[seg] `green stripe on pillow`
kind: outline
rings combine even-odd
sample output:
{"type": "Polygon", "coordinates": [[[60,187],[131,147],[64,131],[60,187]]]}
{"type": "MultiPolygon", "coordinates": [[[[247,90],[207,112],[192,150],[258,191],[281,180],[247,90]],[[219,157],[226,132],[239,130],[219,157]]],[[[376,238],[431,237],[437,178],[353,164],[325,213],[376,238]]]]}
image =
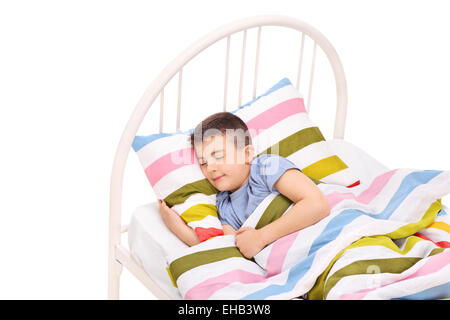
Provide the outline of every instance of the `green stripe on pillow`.
{"type": "Polygon", "coordinates": [[[299,131],[281,140],[276,144],[257,155],[266,154],[264,153],[273,154],[277,154],[285,158],[294,153],[314,143],[325,141],[325,139],[320,131],[318,127],[310,127],[299,131]]]}
{"type": "Polygon", "coordinates": [[[200,180],[187,184],[171,193],[164,199],[168,206],[171,207],[177,204],[183,203],[192,195],[198,193],[202,193],[208,195],[216,194],[220,191],[217,189],[205,178],[205,179],[200,180]]]}
{"type": "MultiPolygon", "coordinates": [[[[258,156],[262,154],[277,154],[285,158],[298,151],[315,143],[326,141],[318,127],[310,127],[298,131],[282,140],[278,143],[261,152],[258,156]]],[[[317,179],[316,181],[342,170],[349,168],[338,156],[334,155],[320,160],[305,168],[300,168],[304,174],[312,178],[317,179]]]]}
{"type": "Polygon", "coordinates": [[[332,174],[348,168],[348,167],[339,157],[334,155],[320,160],[302,169],[302,172],[306,175],[313,177],[320,180],[332,174]]]}

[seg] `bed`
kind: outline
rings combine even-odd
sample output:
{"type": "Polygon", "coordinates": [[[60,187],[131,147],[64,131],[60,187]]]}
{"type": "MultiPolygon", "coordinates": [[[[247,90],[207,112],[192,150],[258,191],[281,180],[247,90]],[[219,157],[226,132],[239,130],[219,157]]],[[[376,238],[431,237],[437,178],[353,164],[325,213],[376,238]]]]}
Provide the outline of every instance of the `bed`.
{"type": "MultiPolygon", "coordinates": [[[[358,177],[358,182],[361,187],[369,185],[376,178],[392,171],[392,170],[359,148],[344,140],[345,123],[347,108],[347,89],[344,71],[336,51],[327,39],[315,28],[295,18],[275,15],[266,15],[242,19],[219,28],[203,37],[189,47],[164,68],[148,88],[137,105],[124,130],[115,155],[111,179],[110,201],[109,248],[109,277],[108,298],[119,299],[120,276],[123,265],[150,290],[158,299],[179,299],[186,298],[185,291],[182,295],[173,280],[173,275],[167,267],[167,258],[187,249],[186,245],[168,231],[161,219],[156,201],[138,206],[133,213],[129,224],[123,224],[121,217],[124,173],[129,152],[135,140],[136,135],[148,111],[155,101],[159,99],[159,133],[163,133],[165,101],[168,100],[165,89],[171,79],[177,80],[176,113],[175,119],[176,131],[180,131],[182,103],[183,72],[187,64],[208,48],[220,42],[225,43],[225,79],[223,87],[223,109],[214,111],[226,111],[229,104],[227,92],[233,87],[230,83],[230,43],[233,35],[241,33],[242,39],[239,79],[235,85],[238,103],[241,107],[244,97],[244,75],[249,69],[246,63],[250,49],[246,35],[252,30],[255,35],[255,45],[253,49],[254,63],[251,68],[252,74],[246,76],[252,79],[252,98],[257,100],[262,67],[260,63],[261,36],[267,27],[276,27],[297,32],[300,46],[298,54],[298,64],[293,67],[296,72],[296,87],[299,88],[301,82],[306,93],[305,108],[307,113],[311,112],[312,90],[316,72],[323,69],[316,67],[316,57],[320,51],[328,61],[333,79],[336,110],[334,121],[333,138],[327,140],[327,144],[353,171],[358,177]],[[128,233],[128,244],[121,243],[122,233],[128,233]],[[309,56],[305,50],[305,44],[308,39],[311,43],[309,56]]],[[[448,209],[442,204],[437,212],[445,216],[448,209]]],[[[444,179],[444,184],[438,191],[444,194],[448,179],[444,179]]],[[[447,294],[448,284],[441,284],[439,289],[447,294]]],[[[446,225],[446,220],[440,220],[440,225],[446,225]]],[[[447,271],[443,271],[443,275],[448,275],[447,271]]],[[[204,296],[192,296],[196,298],[204,296]]]]}

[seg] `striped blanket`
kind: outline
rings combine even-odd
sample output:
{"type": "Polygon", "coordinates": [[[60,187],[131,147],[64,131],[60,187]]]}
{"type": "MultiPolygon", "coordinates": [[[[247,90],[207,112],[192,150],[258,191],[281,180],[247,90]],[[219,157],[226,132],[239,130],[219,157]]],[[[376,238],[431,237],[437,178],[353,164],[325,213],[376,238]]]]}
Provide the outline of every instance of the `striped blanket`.
{"type": "MultiPolygon", "coordinates": [[[[330,215],[313,225],[279,239],[266,247],[252,259],[246,259],[235,246],[234,235],[219,236],[167,257],[171,276],[185,299],[290,299],[301,296],[311,299],[427,299],[450,298],[450,216],[442,206],[440,199],[450,193],[450,171],[398,169],[381,174],[369,183],[352,188],[329,184],[318,185],[327,197],[331,208],[330,215]]],[[[281,194],[271,194],[261,203],[244,225],[259,228],[278,218],[294,204],[281,194]]]]}

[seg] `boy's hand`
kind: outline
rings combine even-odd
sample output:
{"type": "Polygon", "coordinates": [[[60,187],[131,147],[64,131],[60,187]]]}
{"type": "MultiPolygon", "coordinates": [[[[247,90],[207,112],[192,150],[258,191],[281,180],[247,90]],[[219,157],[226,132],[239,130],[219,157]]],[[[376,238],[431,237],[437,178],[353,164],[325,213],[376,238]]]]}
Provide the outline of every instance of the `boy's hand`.
{"type": "Polygon", "coordinates": [[[259,231],[253,228],[249,227],[244,227],[237,230],[236,235],[236,245],[240,251],[246,258],[250,259],[258,253],[265,247],[265,243],[259,231]]]}
{"type": "Polygon", "coordinates": [[[158,202],[160,207],[160,214],[164,222],[169,229],[171,231],[182,241],[189,246],[193,246],[199,243],[199,239],[197,235],[193,229],[187,225],[178,213],[172,209],[168,207],[164,200],[158,198],[158,202]]]}
{"type": "Polygon", "coordinates": [[[164,200],[158,199],[160,210],[160,214],[164,222],[168,228],[172,231],[174,226],[182,222],[184,225],[184,222],[178,213],[172,209],[168,207],[164,200]]]}

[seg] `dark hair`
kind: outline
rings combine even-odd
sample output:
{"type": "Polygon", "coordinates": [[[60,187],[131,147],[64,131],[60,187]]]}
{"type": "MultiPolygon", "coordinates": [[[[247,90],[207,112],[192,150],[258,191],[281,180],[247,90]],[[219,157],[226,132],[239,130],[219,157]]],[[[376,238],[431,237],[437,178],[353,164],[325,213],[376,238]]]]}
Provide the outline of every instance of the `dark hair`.
{"type": "Polygon", "coordinates": [[[197,125],[194,130],[190,137],[190,141],[193,148],[196,144],[211,136],[215,135],[220,132],[222,134],[226,134],[227,129],[235,129],[234,133],[237,133],[237,137],[244,140],[244,146],[251,145],[252,143],[251,137],[247,126],[243,120],[237,116],[232,113],[228,112],[219,112],[209,116],[197,125]]]}

